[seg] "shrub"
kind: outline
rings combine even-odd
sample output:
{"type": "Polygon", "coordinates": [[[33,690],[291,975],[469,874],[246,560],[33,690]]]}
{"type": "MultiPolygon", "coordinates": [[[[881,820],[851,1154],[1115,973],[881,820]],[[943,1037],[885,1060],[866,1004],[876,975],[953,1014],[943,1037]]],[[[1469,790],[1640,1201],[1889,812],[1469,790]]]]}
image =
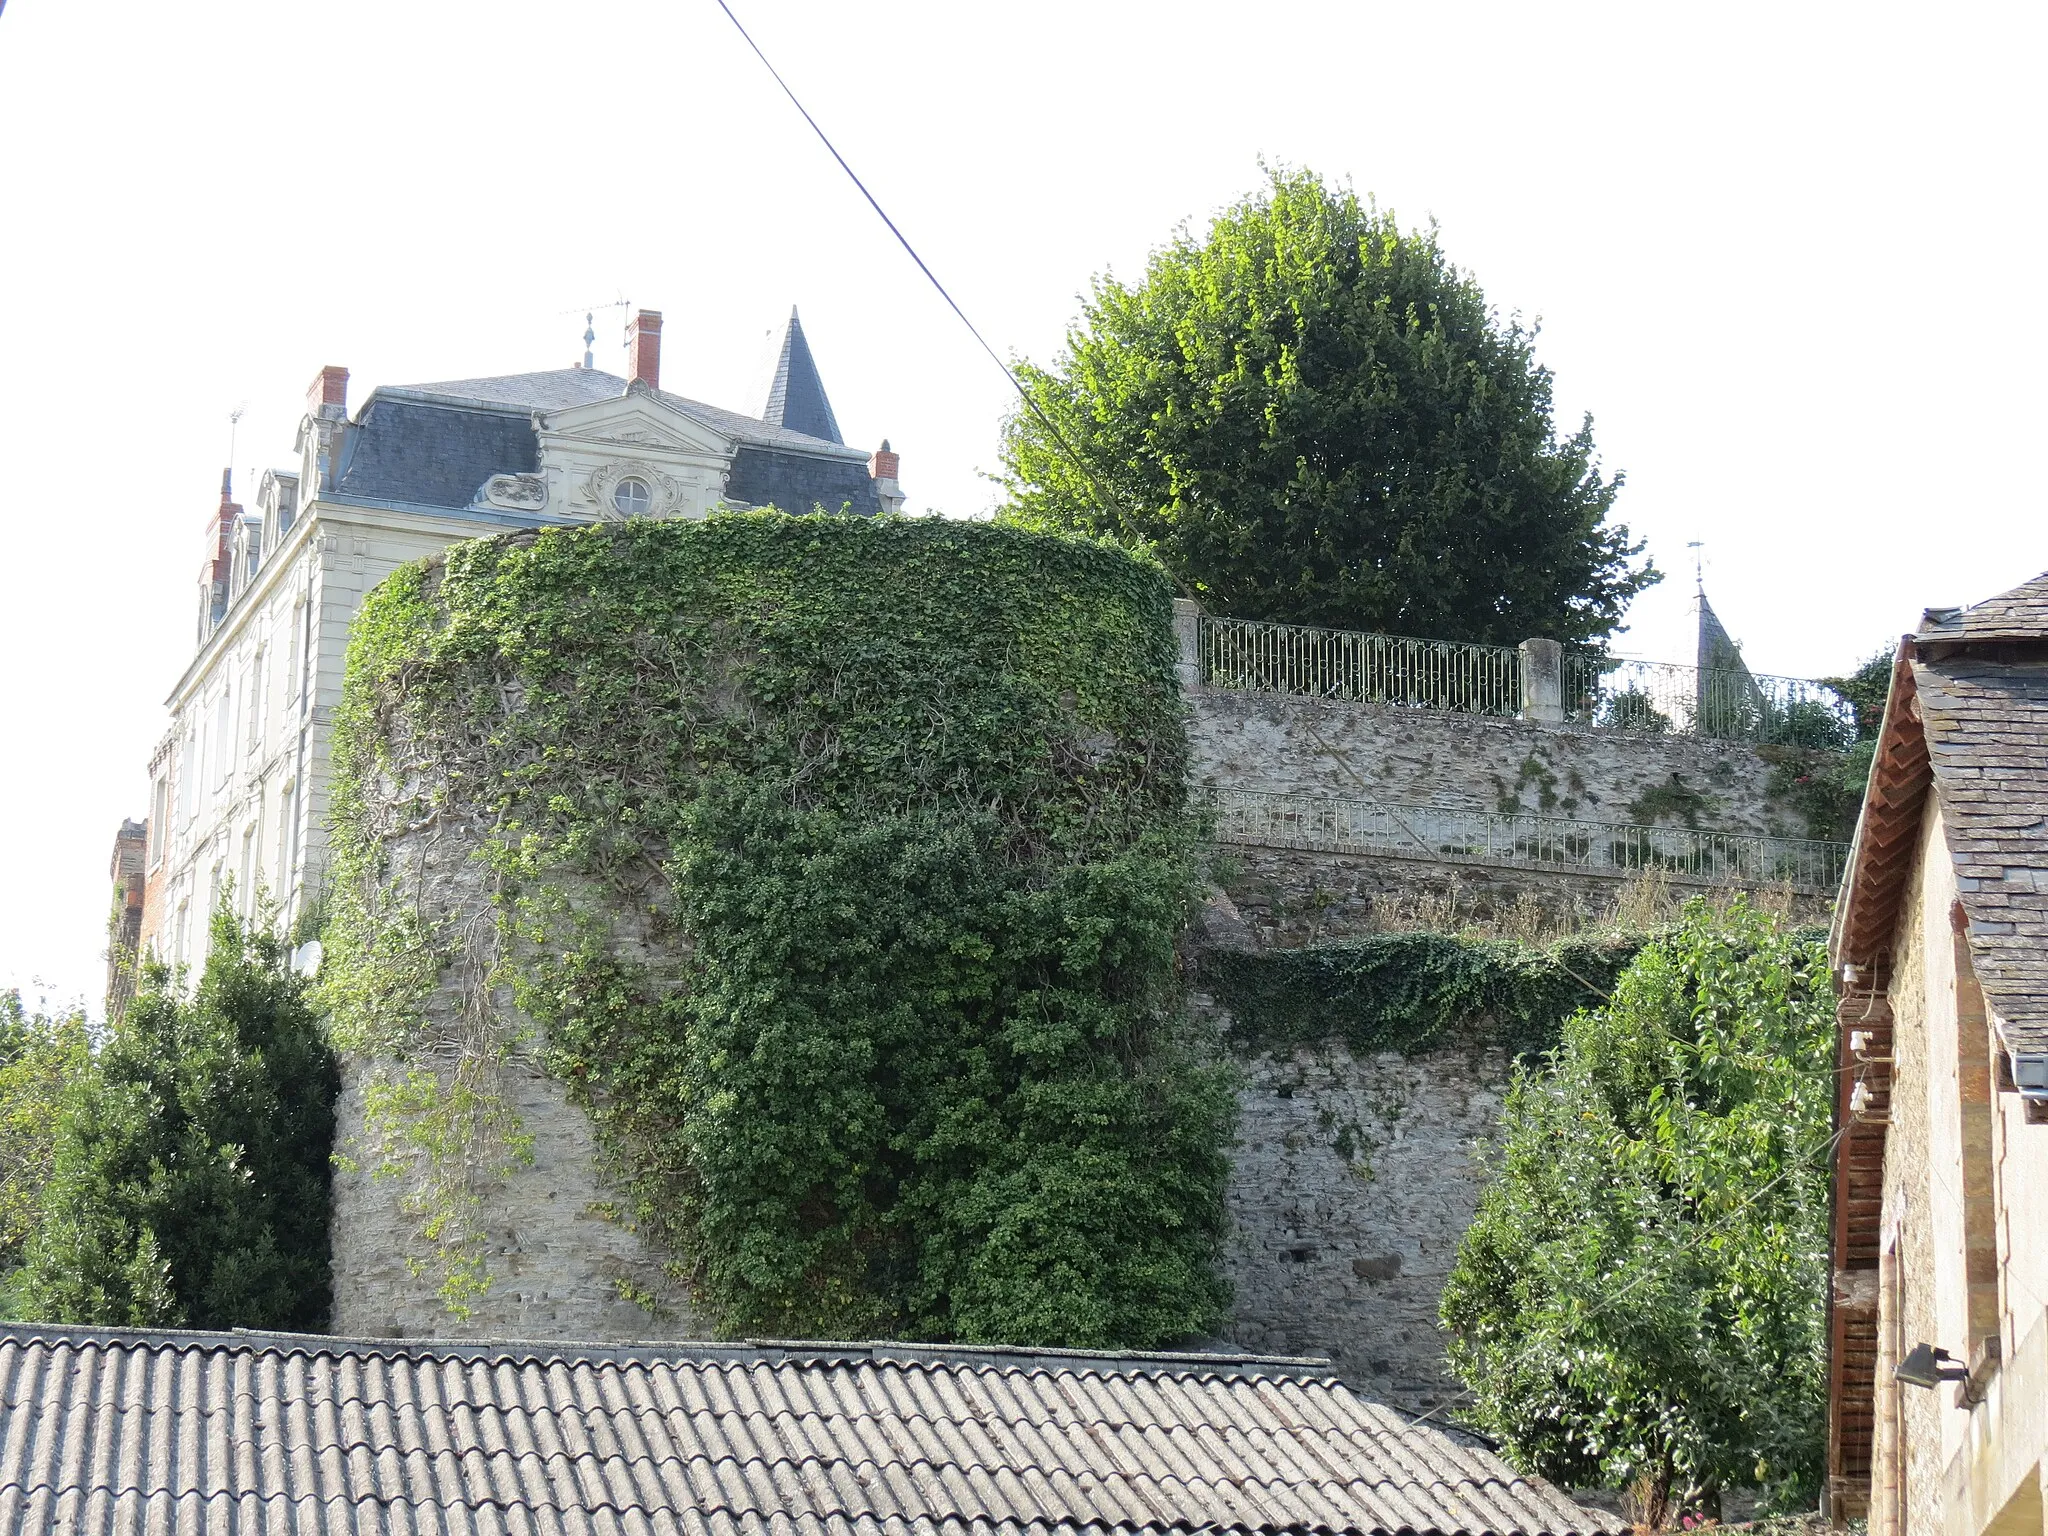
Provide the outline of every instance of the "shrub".
{"type": "Polygon", "coordinates": [[[1801,1499],[1817,1488],[1821,1459],[1832,1004],[1824,946],[1737,901],[1720,916],[1696,899],[1676,929],[1647,945],[1623,974],[1608,1005],[1575,1016],[1546,1064],[1518,1073],[1508,1095],[1491,1177],[1441,1303],[1453,1365],[1475,1399],[1469,1418],[1523,1467],[1565,1483],[1645,1486],[1644,1518],[1656,1525],[1670,1503],[1711,1503],[1721,1486],[1760,1484],[1801,1499]]]}

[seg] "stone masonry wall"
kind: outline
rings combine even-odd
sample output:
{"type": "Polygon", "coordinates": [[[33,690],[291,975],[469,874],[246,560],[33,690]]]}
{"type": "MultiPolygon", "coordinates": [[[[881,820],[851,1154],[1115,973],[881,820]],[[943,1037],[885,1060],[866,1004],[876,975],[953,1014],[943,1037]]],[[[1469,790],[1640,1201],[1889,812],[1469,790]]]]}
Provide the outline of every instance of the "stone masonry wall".
{"type": "Polygon", "coordinates": [[[363,1099],[372,1066],[359,1061],[346,1064],[338,1114],[339,1148],[356,1166],[335,1176],[332,1230],[335,1332],[356,1337],[490,1337],[528,1339],[633,1340],[710,1337],[710,1331],[690,1313],[687,1295],[667,1278],[645,1243],[610,1217],[593,1131],[585,1113],[566,1101],[561,1085],[517,1060],[499,1070],[503,1093],[532,1139],[532,1161],[503,1179],[480,1182],[484,1205],[479,1217],[489,1287],[467,1318],[456,1318],[441,1302],[432,1249],[418,1234],[419,1218],[402,1210],[400,1180],[376,1177],[363,1099]]]}
{"type": "Polygon", "coordinates": [[[1799,817],[1773,801],[1767,789],[1772,765],[1752,745],[1679,735],[1654,736],[1427,710],[1205,688],[1191,694],[1192,778],[1203,787],[1382,801],[1476,811],[1545,814],[1614,822],[1693,826],[1714,831],[1796,837],[1809,835],[1799,817]]]}
{"type": "Polygon", "coordinates": [[[1369,1396],[1420,1412],[1436,1407],[1457,1391],[1444,1374],[1444,1344],[1435,1320],[1442,1286],[1476,1207],[1481,1180],[1474,1150],[1494,1131],[1509,1070],[1503,1051],[1452,1045],[1413,1059],[1390,1053],[1356,1061],[1340,1044],[1247,1061],[1237,1150],[1228,1196],[1233,1225],[1224,1266],[1235,1290],[1231,1337],[1244,1348],[1287,1354],[1330,1355],[1345,1378],[1369,1396]]]}

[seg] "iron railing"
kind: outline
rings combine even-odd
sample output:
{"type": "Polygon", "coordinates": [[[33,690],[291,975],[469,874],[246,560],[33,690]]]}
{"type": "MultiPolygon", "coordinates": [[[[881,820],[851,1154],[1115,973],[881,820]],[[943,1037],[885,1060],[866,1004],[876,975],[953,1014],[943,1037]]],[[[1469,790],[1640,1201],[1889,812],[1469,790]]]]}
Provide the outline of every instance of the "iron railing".
{"type": "Polygon", "coordinates": [[[1516,648],[1465,644],[1206,616],[1200,622],[1202,677],[1206,686],[1512,717],[1522,709],[1519,654],[1516,648]]]}
{"type": "Polygon", "coordinates": [[[1565,651],[1557,700],[1530,699],[1519,648],[1430,640],[1202,615],[1199,626],[1200,677],[1205,687],[1303,696],[1501,717],[1555,718],[1587,726],[1644,734],[1676,734],[1841,749],[1855,741],[1855,716],[1848,703],[1823,684],[1732,669],[1709,669],[1620,659],[1582,651],[1565,651]]]}
{"type": "Polygon", "coordinates": [[[1618,875],[1655,869],[1688,884],[1788,885],[1809,891],[1831,891],[1839,885],[1848,852],[1848,844],[1542,816],[1239,790],[1208,791],[1218,842],[1618,875]]]}
{"type": "Polygon", "coordinates": [[[1712,669],[1613,658],[1569,650],[1563,656],[1562,705],[1565,718],[1584,724],[1641,734],[1680,734],[1793,746],[1844,749],[1856,741],[1856,719],[1851,705],[1826,685],[1805,680],[1752,673],[1740,668],[1712,669]]]}

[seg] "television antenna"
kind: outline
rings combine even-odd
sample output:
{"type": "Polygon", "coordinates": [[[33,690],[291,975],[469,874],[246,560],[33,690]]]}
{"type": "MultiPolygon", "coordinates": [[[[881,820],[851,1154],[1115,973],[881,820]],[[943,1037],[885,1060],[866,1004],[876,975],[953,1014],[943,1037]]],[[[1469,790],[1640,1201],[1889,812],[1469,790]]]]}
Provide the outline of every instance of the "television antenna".
{"type": "Polygon", "coordinates": [[[592,350],[596,337],[594,329],[594,312],[600,309],[608,310],[630,308],[632,300],[622,296],[614,301],[576,307],[556,313],[563,315],[572,315],[580,309],[585,313],[586,329],[583,338],[585,349],[580,367],[587,370],[594,368],[594,355],[592,350]]]}

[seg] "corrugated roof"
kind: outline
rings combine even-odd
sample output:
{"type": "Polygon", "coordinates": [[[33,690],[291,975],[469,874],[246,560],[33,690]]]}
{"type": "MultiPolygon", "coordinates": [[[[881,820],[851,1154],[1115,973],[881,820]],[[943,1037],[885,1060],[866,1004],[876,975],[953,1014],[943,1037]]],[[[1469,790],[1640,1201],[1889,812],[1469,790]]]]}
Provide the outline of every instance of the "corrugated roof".
{"type": "Polygon", "coordinates": [[[435,1532],[862,1533],[1229,1530],[1266,1532],[1619,1533],[1625,1526],[1348,1390],[1302,1363],[1239,1357],[1098,1356],[880,1346],[595,1346],[135,1333],[20,1324],[0,1326],[0,1528],[13,1532],[435,1532]]]}

